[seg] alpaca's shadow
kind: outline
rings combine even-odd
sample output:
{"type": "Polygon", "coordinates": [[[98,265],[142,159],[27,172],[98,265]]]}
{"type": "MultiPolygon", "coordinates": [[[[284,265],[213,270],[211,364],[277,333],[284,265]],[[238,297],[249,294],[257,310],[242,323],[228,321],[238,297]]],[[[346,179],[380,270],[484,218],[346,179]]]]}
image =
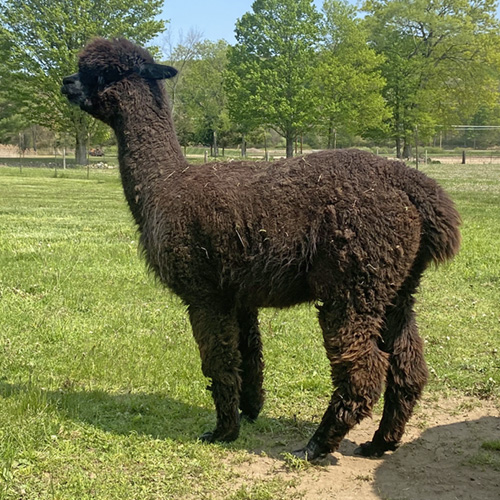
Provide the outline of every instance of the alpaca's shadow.
{"type": "Polygon", "coordinates": [[[499,462],[498,451],[492,453],[495,463],[490,463],[486,452],[482,447],[483,442],[499,440],[500,434],[500,417],[484,417],[476,420],[467,421],[433,427],[427,430],[415,440],[400,447],[395,453],[387,455],[375,472],[374,488],[381,498],[391,498],[403,500],[418,500],[426,498],[441,499],[496,500],[500,498],[500,475],[498,471],[499,462]]]}
{"type": "MultiPolygon", "coordinates": [[[[143,393],[114,394],[99,390],[77,390],[70,388],[63,390],[52,391],[30,385],[12,384],[0,380],[0,396],[4,398],[13,397],[38,398],[65,417],[88,424],[108,432],[121,435],[138,434],[146,435],[154,439],[172,439],[181,442],[196,441],[203,432],[212,429],[215,425],[215,410],[182,402],[160,393],[155,394],[143,393]]],[[[261,415],[255,424],[242,420],[241,436],[233,443],[219,445],[232,449],[244,449],[252,453],[259,453],[264,450],[268,456],[279,458],[283,452],[292,451],[294,443],[304,443],[314,428],[314,423],[297,419],[276,419],[261,415]]]]}

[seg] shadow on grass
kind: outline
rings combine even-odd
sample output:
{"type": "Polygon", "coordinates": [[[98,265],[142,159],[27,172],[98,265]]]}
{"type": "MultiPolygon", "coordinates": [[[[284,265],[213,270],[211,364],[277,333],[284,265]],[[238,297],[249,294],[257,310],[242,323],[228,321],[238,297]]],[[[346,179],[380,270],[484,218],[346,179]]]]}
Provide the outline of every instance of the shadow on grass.
{"type": "MultiPolygon", "coordinates": [[[[498,440],[500,430],[500,417],[487,416],[476,420],[460,422],[433,427],[425,431],[416,439],[403,445],[394,453],[386,455],[380,464],[376,466],[370,484],[375,494],[382,499],[415,500],[425,498],[445,500],[458,498],[471,499],[497,500],[500,489],[500,476],[498,472],[498,455],[493,456],[495,461],[493,466],[482,455],[482,442],[498,440]]],[[[196,442],[199,435],[214,425],[215,415],[213,410],[182,402],[160,393],[154,394],[139,393],[127,394],[114,394],[98,390],[89,391],[81,390],[47,391],[32,385],[16,385],[0,380],[0,398],[16,398],[21,406],[33,400],[44,408],[48,407],[63,417],[77,421],[116,435],[138,434],[158,439],[169,439],[181,442],[196,442]]],[[[264,415],[254,424],[243,423],[241,437],[233,443],[217,445],[223,448],[258,454],[262,451],[269,457],[284,461],[283,453],[295,449],[306,441],[314,427],[313,422],[296,419],[273,419],[264,415]]],[[[342,460],[338,466],[329,468],[328,482],[358,469],[356,463],[348,470],[342,460]]],[[[353,458],[357,443],[345,438],[340,447],[340,454],[353,458]]],[[[333,465],[338,463],[338,459],[331,455],[320,465],[333,465]]],[[[370,460],[356,456],[356,461],[370,460]]],[[[359,470],[367,470],[361,466],[359,470]]]]}
{"type": "MultiPolygon", "coordinates": [[[[5,381],[0,381],[0,397],[36,400],[43,407],[49,407],[63,417],[91,425],[104,431],[119,435],[139,434],[148,436],[154,439],[170,439],[182,442],[197,441],[202,433],[215,427],[215,410],[182,402],[162,393],[127,393],[119,394],[98,390],[76,390],[72,389],[51,391],[37,387],[31,384],[11,384],[5,381]]],[[[277,419],[261,415],[255,424],[242,420],[240,436],[235,442],[219,445],[229,449],[242,449],[258,454],[262,451],[274,458],[282,458],[281,454],[304,445],[316,427],[314,423],[297,419],[277,419]]]]}

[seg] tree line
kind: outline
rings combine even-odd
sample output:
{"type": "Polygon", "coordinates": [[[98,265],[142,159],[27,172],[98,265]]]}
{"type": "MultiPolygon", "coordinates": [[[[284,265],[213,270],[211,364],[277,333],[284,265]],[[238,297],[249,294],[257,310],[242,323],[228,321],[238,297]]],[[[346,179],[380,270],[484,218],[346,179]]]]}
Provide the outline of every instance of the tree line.
{"type": "MultiPolygon", "coordinates": [[[[185,146],[199,144],[210,147],[213,155],[219,154],[220,148],[239,145],[244,155],[246,144],[265,146],[272,135],[282,137],[288,156],[292,156],[297,143],[305,138],[313,147],[324,148],[351,145],[361,138],[393,144],[398,157],[407,156],[414,143],[429,141],[452,126],[461,124],[500,125],[500,25],[495,0],[366,0],[360,9],[343,0],[325,0],[320,11],[311,0],[255,0],[251,9],[235,23],[235,44],[204,40],[201,34],[191,31],[176,42],[164,37],[163,58],[179,69],[179,76],[167,84],[180,143],[185,146]]],[[[123,0],[91,1],[0,0],[0,133],[35,123],[71,136],[81,164],[89,141],[103,141],[110,132],[65,103],[58,94],[61,77],[74,71],[77,53],[91,36],[124,36],[146,45],[165,29],[165,23],[157,20],[162,1],[150,0],[135,1],[133,7],[123,0]]]]}

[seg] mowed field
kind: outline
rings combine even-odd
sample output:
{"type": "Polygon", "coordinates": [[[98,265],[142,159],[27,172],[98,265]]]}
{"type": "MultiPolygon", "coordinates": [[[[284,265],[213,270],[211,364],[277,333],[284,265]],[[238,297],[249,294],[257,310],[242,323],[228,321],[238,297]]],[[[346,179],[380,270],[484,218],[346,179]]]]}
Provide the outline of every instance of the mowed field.
{"type": "Polygon", "coordinates": [[[426,272],[418,298],[419,325],[425,344],[431,379],[401,449],[379,461],[352,458],[353,443],[368,439],[377,425],[381,403],[359,434],[351,433],[344,446],[325,463],[313,466],[296,461],[286,453],[306,443],[318,423],[331,395],[329,370],[313,305],[284,310],[262,310],[261,323],[266,363],[265,382],[268,400],[256,424],[243,424],[240,438],[234,444],[201,444],[196,438],[216,424],[213,407],[183,304],[149,276],[137,250],[137,235],[126,205],[116,170],[102,171],[68,170],[55,177],[54,170],[0,167],[0,499],[184,499],[272,500],[321,497],[400,499],[420,498],[426,484],[428,498],[499,498],[500,489],[500,165],[435,164],[422,168],[446,187],[463,215],[463,247],[454,262],[426,272]],[[447,466],[429,486],[429,470],[440,470],[438,464],[447,466]],[[463,495],[446,496],[458,484],[463,495]],[[468,430],[458,447],[460,431],[468,430]]]}

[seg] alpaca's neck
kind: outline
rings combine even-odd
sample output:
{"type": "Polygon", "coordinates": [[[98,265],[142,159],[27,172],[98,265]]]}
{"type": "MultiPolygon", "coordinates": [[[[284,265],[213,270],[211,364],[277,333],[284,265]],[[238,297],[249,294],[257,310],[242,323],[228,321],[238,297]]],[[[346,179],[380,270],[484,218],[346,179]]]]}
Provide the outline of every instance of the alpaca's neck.
{"type": "Polygon", "coordinates": [[[154,191],[165,184],[176,172],[184,170],[187,164],[176,136],[167,102],[161,110],[157,107],[135,107],[131,112],[122,114],[119,124],[114,127],[118,142],[120,169],[125,195],[137,225],[142,229],[146,205],[145,200],[154,196],[154,191]]]}

